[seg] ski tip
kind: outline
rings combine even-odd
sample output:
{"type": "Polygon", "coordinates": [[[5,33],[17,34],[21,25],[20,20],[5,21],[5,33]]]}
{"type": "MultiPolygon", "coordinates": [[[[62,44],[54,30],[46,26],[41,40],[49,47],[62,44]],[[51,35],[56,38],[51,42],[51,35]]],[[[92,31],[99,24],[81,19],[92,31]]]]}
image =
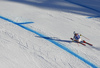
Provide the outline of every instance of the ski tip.
{"type": "Polygon", "coordinates": [[[93,46],[92,44],[88,44],[88,45],[93,46]]]}
{"type": "Polygon", "coordinates": [[[92,44],[89,46],[94,46],[92,44]]]}

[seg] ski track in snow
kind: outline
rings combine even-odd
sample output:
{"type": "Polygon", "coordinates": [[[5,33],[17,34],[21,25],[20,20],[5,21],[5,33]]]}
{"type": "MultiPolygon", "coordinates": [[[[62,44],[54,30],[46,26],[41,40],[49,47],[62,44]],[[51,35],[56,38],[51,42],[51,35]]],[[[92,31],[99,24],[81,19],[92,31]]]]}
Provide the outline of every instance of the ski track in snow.
{"type": "MultiPolygon", "coordinates": [[[[45,39],[52,43],[56,45],[62,49],[68,52],[74,56],[81,60],[90,66],[94,68],[98,68],[96,65],[82,57],[72,51],[63,45],[53,40],[48,39],[44,38],[45,39]]],[[[0,16],[0,18],[7,21],[19,26],[24,29],[36,34],[41,37],[48,37],[44,35],[31,29],[27,27],[22,25],[22,24],[26,24],[33,23],[35,22],[28,22],[18,23],[11,20],[2,16],[0,16]]],[[[38,57],[42,58],[43,59],[45,60],[43,61],[45,61],[49,63],[47,60],[46,60],[41,56],[38,55],[38,57]]],[[[19,44],[20,44],[20,43],[19,42],[19,44]]]]}

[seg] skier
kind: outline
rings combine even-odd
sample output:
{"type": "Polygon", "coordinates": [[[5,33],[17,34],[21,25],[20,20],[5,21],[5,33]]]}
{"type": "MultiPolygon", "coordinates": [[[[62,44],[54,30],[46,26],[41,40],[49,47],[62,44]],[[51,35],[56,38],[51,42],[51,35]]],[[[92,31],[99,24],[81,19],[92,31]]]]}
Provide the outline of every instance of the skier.
{"type": "Polygon", "coordinates": [[[74,41],[81,42],[82,41],[80,37],[81,35],[80,33],[80,35],[77,33],[75,33],[73,39],[74,41]]]}
{"type": "MultiPolygon", "coordinates": [[[[74,32],[74,37],[70,39],[72,40],[82,44],[82,45],[86,45],[83,43],[89,44],[87,45],[93,46],[93,45],[89,43],[84,40],[83,40],[79,37],[82,36],[81,33],[79,36],[79,34],[74,32]]],[[[86,38],[87,37],[85,37],[85,38],[86,38]]],[[[83,36],[83,37],[84,37],[84,36],[83,36]]]]}

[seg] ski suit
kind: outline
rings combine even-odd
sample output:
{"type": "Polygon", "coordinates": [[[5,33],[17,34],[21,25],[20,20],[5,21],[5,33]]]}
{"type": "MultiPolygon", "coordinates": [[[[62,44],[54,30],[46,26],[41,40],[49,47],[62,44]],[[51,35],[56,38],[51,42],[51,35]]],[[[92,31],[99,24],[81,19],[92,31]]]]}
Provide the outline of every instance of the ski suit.
{"type": "Polygon", "coordinates": [[[74,35],[74,40],[78,41],[79,43],[81,40],[79,33],[76,37],[76,35],[74,35]]]}

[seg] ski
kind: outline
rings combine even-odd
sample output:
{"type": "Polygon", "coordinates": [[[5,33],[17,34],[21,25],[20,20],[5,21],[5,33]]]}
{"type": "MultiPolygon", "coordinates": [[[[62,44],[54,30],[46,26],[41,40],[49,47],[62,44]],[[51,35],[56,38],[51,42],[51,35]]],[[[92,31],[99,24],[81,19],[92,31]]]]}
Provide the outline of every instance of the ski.
{"type": "Polygon", "coordinates": [[[91,46],[93,46],[93,45],[83,40],[83,42],[91,46]]]}
{"type": "Polygon", "coordinates": [[[85,46],[86,46],[84,43],[78,42],[74,40],[72,39],[74,38],[70,38],[71,40],[77,43],[79,43],[85,46]]]}

